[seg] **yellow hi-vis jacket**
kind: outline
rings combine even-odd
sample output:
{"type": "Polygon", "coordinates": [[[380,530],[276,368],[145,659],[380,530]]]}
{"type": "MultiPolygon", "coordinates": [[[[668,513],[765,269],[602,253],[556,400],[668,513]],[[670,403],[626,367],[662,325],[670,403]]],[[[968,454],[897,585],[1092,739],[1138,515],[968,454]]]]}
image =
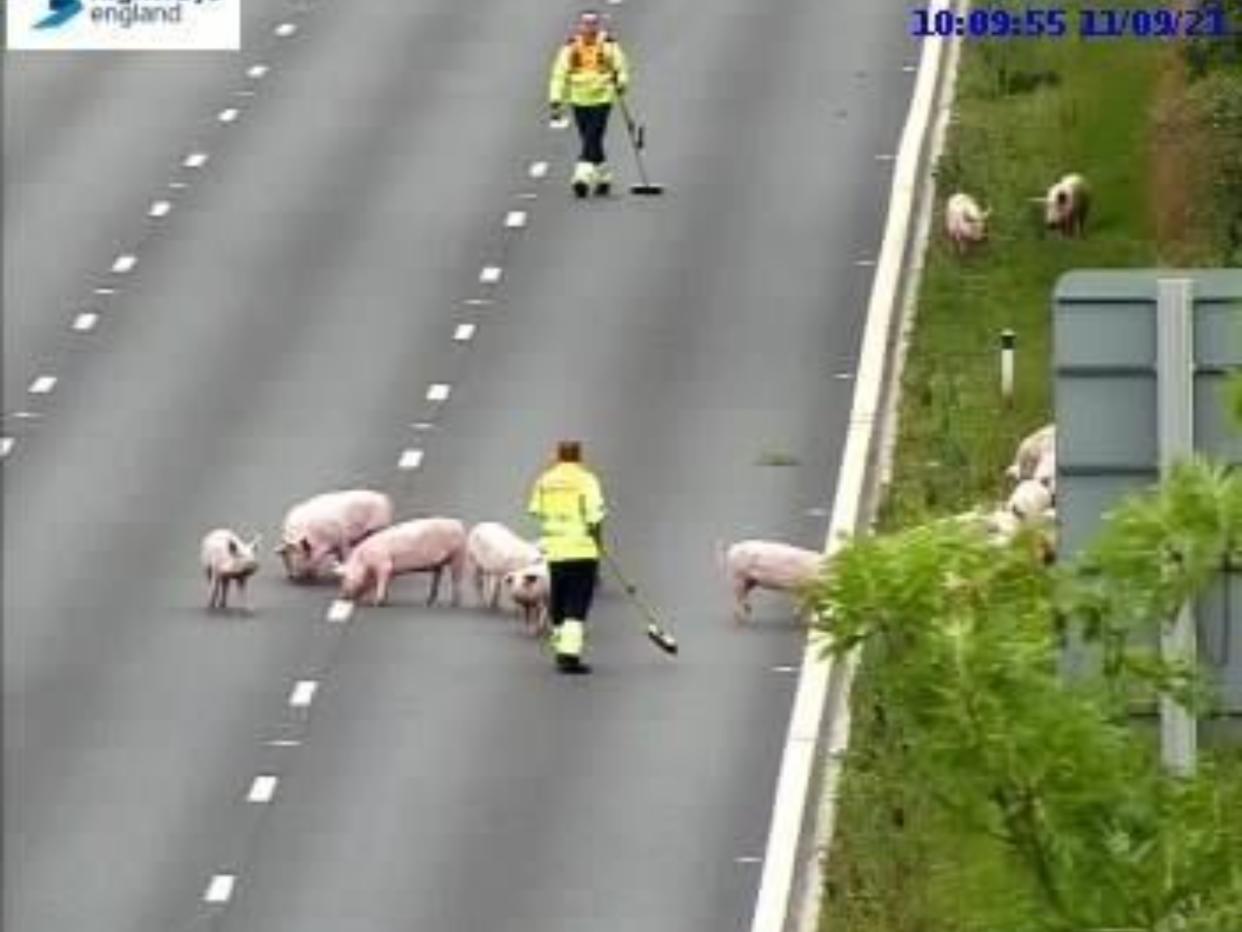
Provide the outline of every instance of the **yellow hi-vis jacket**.
{"type": "Polygon", "coordinates": [[[590,106],[610,104],[615,100],[617,86],[624,90],[629,84],[629,72],[627,59],[619,44],[604,32],[600,32],[595,42],[589,42],[582,36],[576,35],[562,46],[554,59],[549,86],[549,103],[558,105],[567,102],[573,106],[590,106]]]}
{"type": "Polygon", "coordinates": [[[599,547],[591,532],[591,528],[601,523],[607,514],[599,480],[587,469],[578,463],[557,463],[535,481],[527,511],[541,522],[540,548],[549,562],[599,558],[599,547]]]}

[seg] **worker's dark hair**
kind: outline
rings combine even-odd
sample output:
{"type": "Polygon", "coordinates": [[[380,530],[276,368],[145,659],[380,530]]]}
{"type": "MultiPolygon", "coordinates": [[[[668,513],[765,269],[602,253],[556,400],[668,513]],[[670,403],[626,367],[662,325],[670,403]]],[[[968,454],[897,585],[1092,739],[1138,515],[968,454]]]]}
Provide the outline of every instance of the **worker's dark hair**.
{"type": "Polygon", "coordinates": [[[557,446],[557,460],[560,462],[581,462],[581,445],[579,441],[560,441],[557,446]]]}

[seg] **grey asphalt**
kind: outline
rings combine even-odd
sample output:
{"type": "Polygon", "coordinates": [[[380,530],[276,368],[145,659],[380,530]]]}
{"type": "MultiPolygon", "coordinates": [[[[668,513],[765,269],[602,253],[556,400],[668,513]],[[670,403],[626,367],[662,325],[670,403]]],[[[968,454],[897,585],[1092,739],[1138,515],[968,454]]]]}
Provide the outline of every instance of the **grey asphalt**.
{"type": "MultiPolygon", "coordinates": [[[[573,202],[565,186],[572,140],[541,125],[547,61],[574,8],[561,1],[534,13],[504,0],[398,4],[311,4],[240,121],[211,137],[212,162],[138,251],[140,262],[89,337],[48,328],[35,298],[70,302],[111,260],[96,244],[133,229],[164,167],[122,172],[109,191],[60,205],[39,222],[78,243],[60,275],[6,261],[6,367],[41,352],[62,380],[34,423],[22,423],[4,470],[4,928],[25,932],[73,930],[453,930],[745,930],[749,923],[795,677],[772,668],[798,663],[803,642],[786,601],[759,596],[753,624],[735,627],[713,552],[717,541],[758,535],[819,546],[841,449],[871,271],[855,263],[877,253],[891,165],[912,82],[903,9],[812,2],[625,5],[616,13],[637,68],[635,100],[648,124],[651,169],[669,188],[663,199],[573,202]],[[269,549],[286,505],[324,488],[366,485],[392,492],[403,515],[440,513],[521,524],[526,489],[559,436],[580,436],[611,498],[613,548],[684,643],[676,662],[655,652],[615,583],[599,594],[591,621],[592,677],[562,678],[511,621],[468,607],[424,609],[425,580],[401,580],[388,608],[363,608],[344,626],[323,620],[333,590],[285,584],[268,549],[251,617],[208,617],[196,552],[201,533],[220,524],[264,531],[269,549]],[[214,873],[238,877],[227,906],[200,902],[214,873]],[[280,776],[272,804],[244,800],[256,774],[280,776]],[[287,705],[298,679],[320,681],[310,712],[287,705]],[[398,473],[403,448],[425,449],[423,469],[398,473]],[[501,219],[509,209],[529,210],[528,228],[505,232],[501,219]],[[453,385],[442,407],[424,400],[430,382],[453,385]],[[504,266],[498,286],[477,283],[482,264],[504,266]],[[479,325],[471,344],[452,342],[456,323],[479,325]],[[793,456],[795,467],[757,466],[771,452],[793,456]],[[549,179],[528,179],[529,163],[551,160],[549,179]]],[[[229,96],[250,56],[220,68],[216,103],[208,65],[157,107],[119,111],[106,149],[120,166],[137,135],[174,154],[229,96]]],[[[8,189],[38,176],[36,156],[88,191],[90,163],[63,154],[74,134],[40,122],[29,98],[6,117],[6,233],[23,223],[8,189]],[[9,148],[27,113],[39,140],[9,148]]],[[[609,142],[623,182],[632,178],[618,124],[609,142]]],[[[24,89],[63,95],[62,78],[43,73],[24,89]]],[[[31,404],[12,392],[6,370],[5,412],[31,404]]]]}

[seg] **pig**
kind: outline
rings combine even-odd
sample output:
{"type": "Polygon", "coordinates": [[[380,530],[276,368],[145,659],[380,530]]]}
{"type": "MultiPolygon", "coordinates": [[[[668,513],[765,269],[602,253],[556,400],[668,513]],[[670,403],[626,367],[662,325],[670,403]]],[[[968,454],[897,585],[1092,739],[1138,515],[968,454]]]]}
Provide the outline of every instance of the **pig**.
{"type": "Polygon", "coordinates": [[[208,532],[202,539],[200,549],[200,559],[209,588],[208,610],[226,609],[230,584],[236,584],[240,595],[242,610],[249,613],[250,609],[246,602],[246,582],[258,569],[257,549],[260,541],[258,534],[247,543],[231,529],[219,528],[208,532]]]}
{"type": "Polygon", "coordinates": [[[1053,458],[1044,463],[1043,469],[1045,477],[1050,464],[1055,480],[1055,424],[1048,424],[1033,432],[1022,440],[1017,448],[1013,462],[1006,470],[1006,475],[1011,479],[1017,481],[1035,478],[1042,460],[1049,456],[1053,458]]]}
{"type": "Polygon", "coordinates": [[[1052,507],[1052,497],[1047,488],[1041,483],[1033,479],[1028,479],[1020,482],[1011,494],[1006,507],[1015,517],[1024,522],[1038,519],[1052,507]]]}
{"type": "Polygon", "coordinates": [[[946,203],[945,212],[946,233],[960,256],[971,245],[983,242],[986,237],[986,222],[992,210],[983,211],[973,197],[961,192],[952,195],[946,203]]]}
{"type": "Polygon", "coordinates": [[[474,579],[475,590],[480,604],[488,604],[494,609],[499,603],[502,576],[540,561],[541,555],[537,546],[523,539],[499,522],[481,522],[472,528],[466,542],[467,571],[474,579]]]}
{"type": "Polygon", "coordinates": [[[1085,178],[1078,174],[1067,174],[1050,187],[1044,198],[1045,226],[1049,229],[1055,229],[1067,236],[1083,234],[1090,205],[1090,193],[1085,178]]]}
{"type": "Polygon", "coordinates": [[[386,602],[389,584],[394,575],[418,572],[432,572],[432,577],[428,605],[435,604],[443,571],[448,566],[451,575],[454,605],[459,605],[461,580],[465,565],[466,535],[464,524],[456,519],[433,517],[402,522],[376,532],[361,542],[335,572],[340,579],[340,597],[351,601],[358,600],[368,589],[373,591],[372,605],[380,605],[386,602]]]}
{"type": "Polygon", "coordinates": [[[720,544],[718,550],[723,569],[731,587],[734,599],[734,618],[739,622],[750,616],[749,592],[756,587],[776,591],[793,592],[817,576],[824,560],[824,554],[778,542],[763,540],[745,540],[732,544],[727,550],[720,544]]]}
{"type": "Polygon", "coordinates": [[[540,561],[517,570],[506,573],[501,582],[509,597],[520,609],[527,633],[534,635],[546,632],[549,621],[550,577],[546,562],[540,561]]]}
{"type": "Polygon", "coordinates": [[[388,495],[370,490],[355,489],[321,494],[293,506],[285,516],[281,544],[274,549],[283,559],[288,578],[297,581],[314,579],[325,569],[324,562],[333,555],[338,566],[346,560],[352,547],[373,532],[391,526],[393,519],[393,505],[388,495]]]}

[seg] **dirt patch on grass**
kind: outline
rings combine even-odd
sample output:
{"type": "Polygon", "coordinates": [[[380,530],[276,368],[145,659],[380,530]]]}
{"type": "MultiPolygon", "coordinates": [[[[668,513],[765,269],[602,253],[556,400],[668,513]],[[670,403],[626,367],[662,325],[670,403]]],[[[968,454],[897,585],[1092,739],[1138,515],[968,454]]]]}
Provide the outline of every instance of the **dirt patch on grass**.
{"type": "Polygon", "coordinates": [[[1189,78],[1185,62],[1176,45],[1170,45],[1163,53],[1152,106],[1150,200],[1158,254],[1162,263],[1169,265],[1189,265],[1206,264],[1211,256],[1209,222],[1193,205],[1203,204],[1209,185],[1210,146],[1198,114],[1187,93],[1189,78]]]}

